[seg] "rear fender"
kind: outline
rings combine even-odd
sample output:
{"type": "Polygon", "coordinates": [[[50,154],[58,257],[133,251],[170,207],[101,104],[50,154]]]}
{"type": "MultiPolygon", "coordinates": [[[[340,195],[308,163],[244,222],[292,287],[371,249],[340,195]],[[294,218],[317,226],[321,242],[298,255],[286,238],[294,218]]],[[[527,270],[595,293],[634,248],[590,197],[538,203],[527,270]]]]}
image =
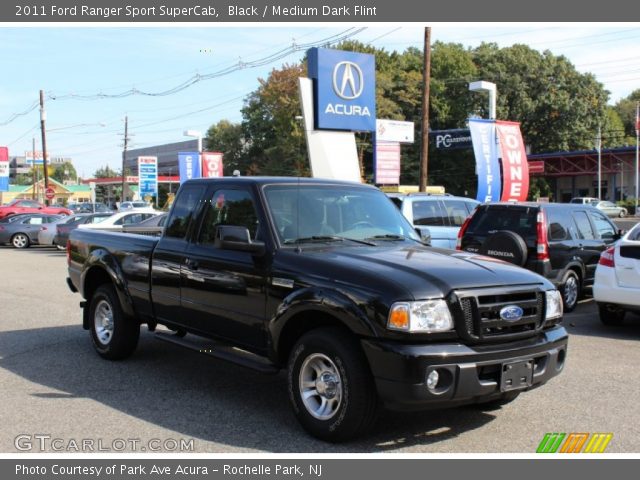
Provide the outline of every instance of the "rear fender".
{"type": "MultiPolygon", "coordinates": [[[[104,249],[95,249],[90,254],[85,262],[81,276],[82,294],[87,301],[85,312],[87,312],[90,306],[92,291],[88,291],[92,286],[95,291],[95,286],[91,285],[91,281],[98,275],[106,273],[115,289],[123,311],[128,316],[135,317],[135,313],[131,296],[126,283],[125,277],[117,260],[111,253],[104,249]]],[[[83,324],[89,319],[83,318],[83,324]]]]}

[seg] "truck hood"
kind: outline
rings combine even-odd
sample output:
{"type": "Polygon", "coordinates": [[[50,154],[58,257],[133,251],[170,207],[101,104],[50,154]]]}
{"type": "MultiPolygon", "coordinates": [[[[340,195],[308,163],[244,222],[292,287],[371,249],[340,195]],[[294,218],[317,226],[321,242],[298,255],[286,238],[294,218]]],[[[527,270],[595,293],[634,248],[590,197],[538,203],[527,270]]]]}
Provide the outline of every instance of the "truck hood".
{"type": "Polygon", "coordinates": [[[403,246],[388,247],[384,246],[369,247],[306,249],[299,253],[314,265],[316,274],[327,274],[336,281],[352,282],[356,277],[372,286],[379,284],[382,289],[386,282],[393,283],[396,287],[401,287],[415,299],[445,296],[453,290],[488,287],[503,287],[530,284],[543,285],[550,290],[554,286],[540,275],[500,260],[467,252],[410,245],[403,246]]]}

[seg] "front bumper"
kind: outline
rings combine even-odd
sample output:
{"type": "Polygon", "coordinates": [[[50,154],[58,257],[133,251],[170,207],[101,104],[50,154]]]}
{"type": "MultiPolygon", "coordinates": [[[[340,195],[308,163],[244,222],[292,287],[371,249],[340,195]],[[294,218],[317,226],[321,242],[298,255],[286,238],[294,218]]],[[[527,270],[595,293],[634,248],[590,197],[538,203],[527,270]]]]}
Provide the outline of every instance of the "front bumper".
{"type": "Polygon", "coordinates": [[[379,396],[388,408],[399,410],[415,410],[484,402],[501,397],[505,391],[501,381],[503,365],[517,362],[533,361],[533,376],[522,390],[529,390],[545,383],[562,371],[567,350],[568,336],[566,330],[559,325],[532,338],[503,344],[486,344],[469,346],[461,344],[440,344],[414,345],[367,339],[361,341],[374,377],[379,396]],[[426,386],[426,379],[429,373],[437,368],[441,381],[433,391],[426,386]]]}

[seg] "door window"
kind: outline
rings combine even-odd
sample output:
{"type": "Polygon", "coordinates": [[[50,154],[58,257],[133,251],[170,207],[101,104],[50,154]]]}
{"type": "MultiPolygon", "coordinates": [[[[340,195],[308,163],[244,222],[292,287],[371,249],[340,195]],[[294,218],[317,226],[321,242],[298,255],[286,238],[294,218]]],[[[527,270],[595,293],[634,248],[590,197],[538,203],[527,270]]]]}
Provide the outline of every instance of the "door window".
{"type": "Polygon", "coordinates": [[[206,186],[202,185],[189,185],[182,187],[178,196],[172,208],[165,232],[164,237],[185,238],[189,223],[198,210],[198,205],[203,196],[206,186]]]}
{"type": "Polygon", "coordinates": [[[608,241],[613,240],[616,233],[614,226],[610,222],[603,214],[597,211],[589,211],[589,214],[593,222],[597,232],[600,238],[608,241]]]}
{"type": "Polygon", "coordinates": [[[580,239],[594,239],[596,238],[588,218],[586,212],[582,211],[577,211],[579,212],[574,212],[573,216],[577,227],[578,235],[580,239]]]}
{"type": "Polygon", "coordinates": [[[249,192],[245,190],[222,189],[214,192],[212,198],[208,200],[205,207],[206,211],[199,237],[199,243],[204,244],[213,245],[215,241],[216,230],[219,225],[230,225],[244,227],[248,229],[252,239],[256,239],[260,237],[259,228],[259,223],[254,203],[252,198],[249,192]]]}
{"type": "Polygon", "coordinates": [[[449,220],[451,226],[461,227],[464,222],[469,214],[470,210],[469,208],[473,209],[474,207],[468,202],[460,200],[445,200],[443,201],[449,220]]]}
{"type": "Polygon", "coordinates": [[[413,224],[423,226],[445,226],[446,224],[444,218],[445,214],[442,210],[438,201],[415,201],[412,203],[413,215],[413,224]]]}

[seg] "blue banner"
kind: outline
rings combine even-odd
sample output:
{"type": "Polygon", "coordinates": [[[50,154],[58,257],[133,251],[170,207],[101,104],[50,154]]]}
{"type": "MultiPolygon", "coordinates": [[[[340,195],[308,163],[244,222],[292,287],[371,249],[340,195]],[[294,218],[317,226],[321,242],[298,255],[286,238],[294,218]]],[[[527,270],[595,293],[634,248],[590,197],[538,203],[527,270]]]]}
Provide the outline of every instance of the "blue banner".
{"type": "Polygon", "coordinates": [[[9,168],[8,147],[0,147],[0,191],[9,191],[9,168]]]}
{"type": "Polygon", "coordinates": [[[477,200],[481,202],[500,201],[501,187],[501,178],[496,139],[496,129],[494,120],[473,119],[469,119],[469,126],[476,162],[476,171],[478,179],[477,200]]]}
{"type": "Polygon", "coordinates": [[[184,183],[187,180],[194,178],[201,178],[201,167],[198,152],[181,152],[178,154],[179,160],[179,166],[180,184],[184,183]]]}
{"type": "Polygon", "coordinates": [[[315,129],[322,129],[356,131],[375,131],[376,125],[375,72],[375,57],[370,54],[364,54],[338,50],[318,48],[313,48],[308,51],[308,76],[313,79],[314,87],[314,97],[315,129]]]}

